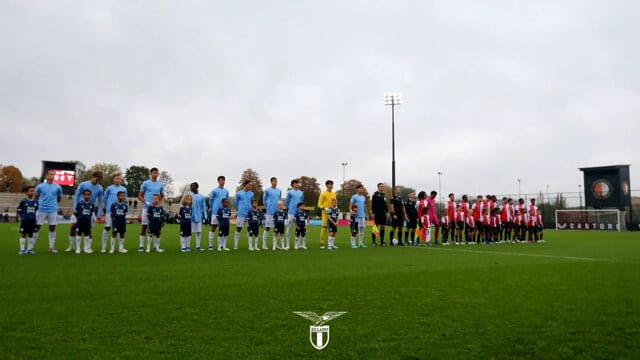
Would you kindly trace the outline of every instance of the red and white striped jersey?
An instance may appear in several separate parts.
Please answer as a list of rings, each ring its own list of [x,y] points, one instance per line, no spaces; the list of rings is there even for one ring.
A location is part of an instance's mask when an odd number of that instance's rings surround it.
[[[527,208],[527,212],[529,215],[534,214],[534,215],[537,214],[538,207],[534,205],[529,205]]]
[[[466,219],[466,223],[468,227],[473,228],[475,227],[475,221],[473,217],[471,216],[467,216]]]
[[[468,216],[469,212],[469,204],[466,202],[463,201],[458,204],[461,206],[461,210],[464,211],[465,217],[466,218]]]
[[[494,227],[499,227],[501,224],[501,216],[499,215],[496,215],[492,216],[491,226]]]
[[[467,216],[467,215],[468,214],[463,211],[457,211],[455,214],[455,221],[464,221]]]
[[[476,201],[472,206],[474,220],[477,222],[479,221],[483,210],[484,206],[482,201]]]
[[[441,218],[441,225],[444,226],[448,227],[450,224],[450,220],[448,215],[443,215]]]
[[[421,228],[425,229],[430,227],[431,225],[431,223],[429,219],[429,215],[427,214],[425,214],[420,216],[420,222]]]
[[[456,201],[448,201],[447,204],[447,212],[450,219],[454,219],[455,215],[455,210],[456,212],[457,204],[454,202]]]

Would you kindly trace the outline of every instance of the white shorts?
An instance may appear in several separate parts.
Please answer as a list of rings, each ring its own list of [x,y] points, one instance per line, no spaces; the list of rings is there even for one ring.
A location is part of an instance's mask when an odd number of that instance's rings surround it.
[[[49,213],[37,212],[36,215],[36,224],[39,225],[43,225],[45,221],[46,223],[47,221],[48,225],[53,226],[57,225],[57,213]]]
[[[210,225],[219,225],[219,222],[217,216],[218,215],[212,214],[211,221],[210,220]]]
[[[147,208],[143,208],[141,215],[141,225],[148,225],[148,216],[147,214],[148,210]]]
[[[246,218],[244,217],[237,217],[236,224],[236,226],[237,228],[244,227],[246,223]]]
[[[266,215],[265,220],[264,227],[266,228],[270,228],[274,227],[274,224],[273,215]]]
[[[365,222],[365,218],[356,218],[358,225],[359,228],[364,228],[366,224]]]
[[[197,233],[201,233],[202,231],[202,224],[201,222],[195,223],[197,222],[192,222],[191,225],[191,231]]]
[[[112,225],[112,219],[110,214],[106,214],[105,217],[104,226],[105,228],[113,226]]]

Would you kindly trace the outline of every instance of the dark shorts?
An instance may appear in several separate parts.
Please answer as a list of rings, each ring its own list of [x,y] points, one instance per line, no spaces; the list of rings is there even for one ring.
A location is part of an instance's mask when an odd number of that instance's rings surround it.
[[[386,213],[383,213],[379,214],[374,214],[374,221],[376,224],[377,225],[385,225],[386,223]]]
[[[76,224],[76,233],[81,235],[84,234],[90,234],[91,232],[91,219],[78,219],[77,223]]]
[[[480,231],[484,230],[483,229],[483,224],[481,222],[477,221],[476,220],[475,229],[476,229]]]
[[[306,235],[306,228],[296,228],[296,234],[295,232],[296,237],[300,236],[301,237],[305,237]]]
[[[404,224],[404,219],[400,217],[399,217],[395,219],[392,216],[391,225],[392,227],[397,228],[402,228]]]
[[[284,234],[284,232],[285,228],[284,223],[275,223],[274,226],[274,233],[279,234]]]
[[[337,226],[330,222],[328,224],[328,231],[331,232],[336,233],[337,231]]]
[[[225,225],[219,225],[218,228],[218,235],[221,236],[228,236],[229,234],[229,230],[230,226],[227,224]]]
[[[158,236],[160,235],[161,231],[161,223],[159,222],[150,222],[148,225],[148,233],[151,234]]]
[[[180,235],[184,237],[191,236],[192,234],[191,225],[191,221],[185,221],[180,223]]]
[[[36,224],[36,219],[25,219],[21,221],[20,228],[19,232],[22,234],[29,235],[31,236],[35,231],[37,225]]]
[[[126,221],[122,220],[123,221],[113,221],[112,224],[112,234],[117,234],[115,233],[124,234],[126,233]]]
[[[412,219],[410,217],[406,227],[411,230],[415,230],[417,227],[417,217],[416,219]]]
[[[463,230],[465,226],[465,222],[461,221],[457,221],[456,224],[456,228],[459,230]]]
[[[249,223],[248,227],[247,225],[249,236],[258,236],[259,229],[260,225],[259,223]]]
[[[441,231],[444,236],[448,235],[449,231],[449,227],[447,226],[442,226],[441,229]]]
[[[354,235],[358,234],[358,225],[356,221],[356,223],[352,222],[350,225],[350,230],[352,235]]]

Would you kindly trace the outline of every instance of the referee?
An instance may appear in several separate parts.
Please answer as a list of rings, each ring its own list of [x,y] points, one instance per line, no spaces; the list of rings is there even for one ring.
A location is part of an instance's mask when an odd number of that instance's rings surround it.
[[[377,190],[372,196],[372,209],[373,217],[375,224],[379,227],[380,241],[380,246],[386,246],[385,240],[385,226],[388,210],[388,204],[384,190],[385,186],[384,183],[377,183]],[[372,246],[377,246],[376,241],[376,235],[372,232]]]

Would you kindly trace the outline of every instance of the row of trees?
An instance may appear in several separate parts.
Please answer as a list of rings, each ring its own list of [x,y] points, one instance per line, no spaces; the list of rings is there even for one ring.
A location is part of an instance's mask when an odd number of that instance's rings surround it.
[[[123,184],[127,189],[131,197],[136,195],[139,190],[142,182],[148,179],[150,169],[145,166],[134,165],[127,168],[123,171],[119,165],[111,163],[96,163],[87,168],[81,161],[72,161],[76,163],[76,185],[91,178],[92,173],[96,171],[101,171],[104,175],[102,182],[103,188],[113,184],[112,175],[118,172],[123,173]],[[10,192],[19,193],[28,184],[36,185],[40,182],[40,178],[35,176],[29,179],[23,177],[22,172],[16,167],[11,165],[5,166],[0,165],[0,190],[4,192]],[[165,171],[161,171],[160,176],[160,180],[165,184],[166,194],[170,197],[174,195],[172,175]]]

